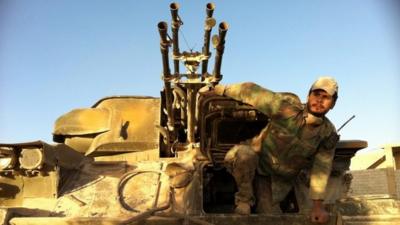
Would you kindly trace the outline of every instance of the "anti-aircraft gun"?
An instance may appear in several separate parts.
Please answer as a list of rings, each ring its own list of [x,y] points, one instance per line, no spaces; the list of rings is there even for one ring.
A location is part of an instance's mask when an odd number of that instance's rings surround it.
[[[178,4],[173,2],[170,6],[172,18],[172,39],[167,33],[167,22],[157,23],[160,35],[160,46],[162,58],[164,89],[161,94],[162,104],[162,111],[166,114],[161,116],[161,124],[160,131],[163,140],[160,144],[161,156],[175,156],[189,152],[193,153],[204,183],[203,189],[205,190],[202,200],[206,211],[217,209],[228,208],[228,212],[232,208],[235,185],[231,176],[223,169],[223,159],[227,151],[235,144],[255,136],[267,124],[268,118],[250,106],[225,97],[214,95],[205,95],[200,90],[211,88],[222,80],[221,67],[225,44],[225,39],[228,29],[228,23],[223,22],[218,25],[218,35],[212,36],[212,43],[216,50],[215,55],[215,65],[212,73],[208,73],[208,61],[211,56],[210,49],[211,32],[217,21],[212,17],[215,5],[209,2],[206,6],[206,14],[204,34],[204,44],[201,52],[180,52],[178,37],[179,27],[183,24],[178,14]],[[168,49],[172,46],[172,58],[175,72],[170,73]],[[180,62],[186,67],[186,73],[180,73]],[[218,185],[222,180],[226,180],[230,185]],[[201,72],[197,71],[201,64]],[[216,201],[222,201],[219,206]],[[224,192],[216,194],[220,190]]]
[[[204,34],[204,44],[201,52],[179,52],[178,29],[183,23],[178,14],[179,5],[173,2],[170,6],[172,18],[172,40],[167,33],[167,22],[160,22],[158,26],[160,37],[160,46],[162,58],[164,88],[161,94],[162,104],[161,127],[159,128],[163,138],[160,148],[161,156],[171,156],[190,148],[197,150],[198,156],[206,157],[214,162],[221,162],[223,154],[233,145],[256,135],[267,124],[268,118],[250,106],[225,97],[205,95],[201,90],[211,89],[222,80],[221,66],[225,45],[225,39],[229,26],[225,21],[218,25],[218,35],[212,36],[212,43],[216,50],[214,67],[212,74],[208,73],[208,61],[211,56],[210,47],[211,32],[216,23],[215,19],[212,17],[215,5],[211,3],[206,4],[206,14]],[[174,72],[170,73],[168,50],[172,44],[172,58],[174,65]],[[180,62],[186,67],[186,73],[180,73]],[[201,64],[201,72],[197,71]]]
[[[162,22],[158,23],[158,27],[161,39],[160,46],[162,57],[164,89],[162,92],[162,108],[166,113],[166,119],[161,121],[162,125],[161,129],[165,146],[162,147],[162,153],[166,156],[170,156],[172,152],[179,151],[173,143],[185,143],[186,147],[195,145],[199,140],[199,128],[198,124],[199,118],[198,92],[202,87],[215,85],[222,79],[221,70],[222,57],[224,52],[225,38],[228,29],[228,25],[225,21],[219,24],[219,35],[213,36],[213,43],[216,49],[215,66],[212,75],[207,72],[208,61],[211,55],[210,50],[210,40],[212,28],[215,26],[216,22],[212,16],[215,5],[209,2],[206,7],[206,12],[207,16],[205,22],[204,44],[201,52],[185,51],[180,53],[178,36],[179,28],[183,23],[178,14],[179,5],[173,2],[170,6],[172,18],[172,40],[167,33],[167,22]],[[174,67],[174,71],[172,75],[169,66],[169,59],[168,50],[171,44],[173,49],[172,56]],[[186,73],[180,73],[180,62],[182,62],[186,69]],[[202,68],[201,73],[196,72],[201,64]]]
[[[235,182],[223,165],[224,156],[231,147],[258,134],[268,124],[268,118],[253,107],[226,97],[210,94],[203,90],[211,89],[222,80],[221,68],[228,25],[225,21],[218,25],[218,35],[210,36],[216,22],[212,15],[216,5],[207,3],[204,33],[204,44],[201,52],[181,52],[179,48],[179,28],[183,23],[178,13],[179,5],[173,2],[170,6],[172,21],[172,39],[168,34],[167,22],[158,23],[157,28],[160,34],[160,47],[162,59],[162,78],[164,85],[160,98],[144,96],[114,96],[101,99],[90,108],[73,110],[59,117],[54,125],[53,139],[57,144],[48,144],[41,141],[12,144],[0,144],[0,220],[4,224],[178,224],[310,224],[304,211],[307,207],[305,195],[307,186],[295,195],[293,191],[281,204],[281,210],[287,214],[238,216],[233,214]],[[340,141],[337,147],[333,172],[330,180],[328,205],[333,206],[331,224],[340,224],[333,202],[345,194],[351,179],[345,172],[349,167],[350,159],[356,151],[367,146],[365,141]],[[210,41],[216,49],[213,72],[208,74],[208,63],[211,56]],[[180,63],[186,67],[186,73],[180,73]],[[170,58],[173,62],[173,72],[170,71]],[[168,53],[172,47],[172,58]]]

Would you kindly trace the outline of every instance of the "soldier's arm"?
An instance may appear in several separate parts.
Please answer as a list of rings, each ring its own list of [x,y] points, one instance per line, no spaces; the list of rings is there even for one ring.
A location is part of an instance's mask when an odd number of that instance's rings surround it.
[[[282,100],[282,95],[281,95],[270,90],[264,88],[254,83],[248,82],[243,83],[228,85],[217,85],[215,88],[215,93],[219,95],[223,95],[245,103],[249,104],[253,106],[257,109],[269,116],[276,114],[280,108]]]
[[[311,221],[314,223],[324,223],[328,221],[329,215],[324,208],[323,204],[323,200],[325,196],[325,191],[330,173],[331,172],[332,162],[334,154],[334,149],[321,149],[316,155],[314,161],[313,167],[311,172],[310,187],[310,197],[313,201],[313,205],[311,211]]]
[[[313,166],[311,171],[310,186],[310,198],[314,200],[320,200],[324,199],[325,195],[325,190],[327,186],[328,179],[331,172],[334,155],[336,143],[338,139],[336,138],[338,137],[336,133],[332,133],[332,134],[325,142],[321,144],[317,154],[315,156]]]

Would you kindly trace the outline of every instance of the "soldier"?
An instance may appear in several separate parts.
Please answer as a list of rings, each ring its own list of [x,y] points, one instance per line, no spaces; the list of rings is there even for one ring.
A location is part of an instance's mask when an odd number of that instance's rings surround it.
[[[269,213],[278,210],[278,203],[284,199],[293,186],[297,176],[302,169],[310,168],[311,172],[309,197],[312,201],[311,218],[312,222],[324,223],[328,221],[329,216],[323,206],[324,193],[331,170],[335,147],[339,137],[334,126],[325,116],[335,105],[338,95],[338,84],[332,77],[320,77],[310,88],[306,104],[302,104],[298,96],[291,93],[276,93],[252,83],[245,83],[230,85],[215,85],[215,94],[227,96],[251,105],[269,117],[270,121],[260,134],[247,142],[235,146],[229,150],[225,157],[225,163],[228,171],[234,176],[239,191],[235,194],[236,213],[248,215],[254,205],[257,213]],[[253,187],[253,179],[256,178]]]

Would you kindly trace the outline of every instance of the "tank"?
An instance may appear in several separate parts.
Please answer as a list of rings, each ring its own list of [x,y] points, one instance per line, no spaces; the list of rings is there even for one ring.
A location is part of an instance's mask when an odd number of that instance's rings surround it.
[[[0,145],[0,219],[3,224],[25,225],[44,224],[178,224],[311,224],[308,215],[310,204],[308,197],[308,175],[306,171],[299,176],[304,182],[297,190],[293,190],[280,205],[283,214],[252,214],[248,217],[233,214],[236,185],[233,178],[224,168],[223,161],[226,152],[235,145],[257,135],[268,122],[268,118],[253,107],[226,97],[218,96],[209,91],[222,80],[221,69],[226,37],[229,26],[226,22],[218,23],[216,34],[211,38],[212,29],[217,25],[213,15],[215,4],[207,3],[204,31],[204,44],[201,52],[180,51],[178,34],[182,21],[178,14],[179,4],[173,2],[170,6],[172,19],[171,24],[172,39],[168,34],[168,23],[163,21],[157,24],[160,37],[163,88],[159,97],[137,96],[116,96],[103,98],[89,108],[72,110],[55,120],[52,145],[41,141]],[[351,158],[360,149],[367,147],[367,142],[360,140],[341,140],[337,145],[333,168],[328,187],[328,196],[325,203],[331,215],[328,224],[373,224],[360,222],[363,215],[373,222],[384,220],[368,217],[368,211],[357,210],[374,203],[346,198],[352,178],[348,172]],[[210,41],[215,49],[213,73],[208,73],[208,62],[211,56]],[[393,200],[386,208],[398,210],[398,202]],[[185,73],[180,71],[181,63],[186,67]],[[173,61],[173,72],[171,72],[169,60]],[[387,221],[393,221],[391,216]]]

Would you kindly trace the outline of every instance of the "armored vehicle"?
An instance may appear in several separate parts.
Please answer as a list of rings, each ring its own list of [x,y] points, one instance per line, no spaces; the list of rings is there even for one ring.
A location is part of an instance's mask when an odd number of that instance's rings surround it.
[[[218,34],[211,37],[212,29],[216,24],[213,14],[215,4],[207,3],[204,36],[204,45],[201,52],[180,52],[178,34],[182,21],[178,14],[179,5],[173,2],[170,6],[172,18],[172,39],[168,34],[167,22],[158,23],[162,61],[164,87],[160,97],[132,96],[118,96],[103,98],[89,108],[72,110],[58,118],[54,126],[53,136],[54,144],[49,144],[41,141],[11,144],[0,144],[0,217],[2,224],[69,224],[278,224],[310,224],[308,216],[308,200],[304,196],[308,189],[306,183],[301,190],[291,192],[280,205],[283,213],[275,215],[252,214],[248,216],[233,215],[235,182],[223,165],[224,156],[231,147],[258,134],[268,123],[268,118],[253,107],[226,97],[218,96],[209,91],[222,80],[221,67],[228,25],[225,21],[218,25]],[[325,202],[331,213],[329,224],[347,224],[336,201],[345,198],[352,176],[346,172],[349,168],[350,160],[356,151],[367,146],[365,141],[350,140],[338,142],[334,165],[330,180],[328,197]],[[211,56],[210,41],[215,48],[215,64],[212,73],[208,73],[208,62]],[[172,45],[173,72],[170,71],[169,51]],[[186,73],[179,72],[181,63],[186,67]]]

